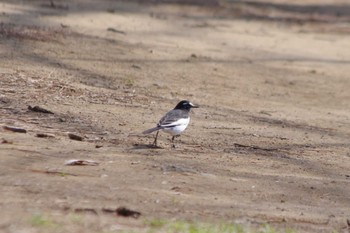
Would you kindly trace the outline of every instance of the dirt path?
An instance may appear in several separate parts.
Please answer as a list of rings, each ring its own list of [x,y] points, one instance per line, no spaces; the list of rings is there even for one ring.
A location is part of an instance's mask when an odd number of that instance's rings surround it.
[[[28,133],[16,133],[0,128],[0,209],[0,230],[6,232],[43,232],[46,228],[37,228],[33,222],[33,216],[49,214],[60,227],[50,229],[57,232],[98,232],[142,227],[145,219],[179,219],[210,222],[228,221],[252,225],[267,223],[280,229],[291,228],[299,232],[347,232],[346,220],[350,218],[350,126],[350,74],[349,6],[341,1],[300,3],[290,5],[275,1],[251,4],[241,3],[209,4],[205,8],[194,5],[142,4],[133,2],[72,0],[58,2],[51,5],[44,1],[33,1],[29,3],[6,1],[0,2],[0,125],[15,126],[25,128]],[[190,126],[180,138],[176,149],[172,150],[168,135],[160,134],[161,149],[148,148],[153,138],[139,133],[148,128],[153,127],[160,117],[182,99],[189,99],[202,107],[193,111]],[[103,208],[115,208],[123,206],[142,212],[139,220],[119,218],[101,212]],[[70,159],[89,159],[99,162],[99,166],[65,166],[64,162]],[[33,107],[37,105],[49,110],[55,114],[38,113],[28,110],[28,105]],[[83,141],[69,140],[68,132],[83,136]],[[38,132],[54,136],[49,138],[38,138]]]

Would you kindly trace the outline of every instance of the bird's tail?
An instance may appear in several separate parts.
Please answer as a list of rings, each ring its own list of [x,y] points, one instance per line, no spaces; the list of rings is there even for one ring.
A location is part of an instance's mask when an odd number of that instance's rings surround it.
[[[144,131],[143,134],[148,134],[158,130],[162,129],[162,128],[158,126],[153,128],[152,128]]]

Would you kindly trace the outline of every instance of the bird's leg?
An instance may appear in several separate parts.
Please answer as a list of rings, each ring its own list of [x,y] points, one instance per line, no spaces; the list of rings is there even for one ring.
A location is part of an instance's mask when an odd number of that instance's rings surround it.
[[[173,143],[172,148],[175,148],[175,145],[174,140],[176,136],[173,136],[171,142],[172,140],[172,145]]]
[[[157,147],[157,139],[159,132],[160,131],[157,131],[154,142],[153,141],[153,146],[156,147]]]
[[[173,148],[177,147],[175,145],[175,139],[176,137],[180,137],[180,135],[176,135],[174,136],[173,136],[171,140],[173,144],[172,147]]]

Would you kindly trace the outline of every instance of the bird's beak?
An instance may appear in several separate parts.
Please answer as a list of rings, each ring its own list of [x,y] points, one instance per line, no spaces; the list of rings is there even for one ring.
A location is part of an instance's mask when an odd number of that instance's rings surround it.
[[[193,105],[195,104],[190,103],[191,107],[194,108],[199,108],[199,106],[197,105]]]

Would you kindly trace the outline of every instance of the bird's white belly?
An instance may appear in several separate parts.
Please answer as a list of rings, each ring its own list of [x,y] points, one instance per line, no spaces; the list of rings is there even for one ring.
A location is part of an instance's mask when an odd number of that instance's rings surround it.
[[[173,136],[181,134],[187,127],[189,123],[190,119],[191,118],[186,118],[188,119],[182,119],[177,122],[176,121],[176,126],[167,128],[164,128],[163,131],[172,135]]]

